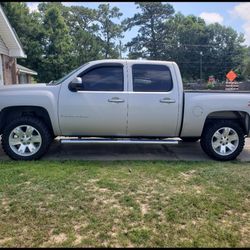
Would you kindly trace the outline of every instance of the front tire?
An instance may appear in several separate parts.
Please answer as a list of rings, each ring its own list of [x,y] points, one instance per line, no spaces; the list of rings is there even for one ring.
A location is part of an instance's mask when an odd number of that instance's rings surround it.
[[[245,141],[243,129],[239,125],[239,124],[233,121],[217,121],[214,125],[206,126],[202,135],[200,143],[203,150],[207,155],[216,160],[227,161],[236,159],[243,149]]]
[[[33,117],[23,116],[25,117],[19,117],[10,122],[5,128],[3,132],[2,139],[2,147],[5,152],[11,159],[16,160],[36,160],[42,157],[46,152],[48,150],[49,146],[53,139],[50,132],[48,128],[44,122],[37,118]]]

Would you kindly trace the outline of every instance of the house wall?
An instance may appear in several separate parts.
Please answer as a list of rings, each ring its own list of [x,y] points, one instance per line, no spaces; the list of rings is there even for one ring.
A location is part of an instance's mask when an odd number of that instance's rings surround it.
[[[8,55],[9,53],[8,49],[2,39],[0,35],[0,54]]]
[[[4,83],[4,70],[3,55],[8,55],[8,51],[9,52],[7,47],[1,37],[0,35],[0,64],[1,62],[0,69],[0,85],[3,85]]]
[[[17,69],[16,66],[16,59],[8,56],[9,52],[9,51],[1,37],[0,35],[0,53],[2,64],[2,72],[3,82],[5,85],[16,84],[18,83]]]
[[[0,53],[0,85],[1,87],[4,83],[3,74],[3,65],[2,60],[2,56]]]
[[[34,79],[32,75],[26,73],[20,72],[18,72],[18,84],[29,83],[34,83]]]
[[[28,83],[32,83],[32,76],[27,74],[27,81]]]
[[[4,84],[7,85],[16,84],[18,83],[18,79],[16,63],[16,59],[8,56],[6,55],[2,55],[3,69],[3,74]]]

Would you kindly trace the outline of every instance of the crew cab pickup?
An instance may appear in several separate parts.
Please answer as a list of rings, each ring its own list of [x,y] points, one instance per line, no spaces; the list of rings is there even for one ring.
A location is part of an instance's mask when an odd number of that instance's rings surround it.
[[[93,61],[83,65],[57,81],[53,81],[47,84],[24,84],[0,87],[0,133],[2,137],[2,148],[9,157],[16,160],[33,160],[42,157],[55,137],[64,136],[60,143],[101,143],[174,144],[179,142],[180,138],[184,141],[200,141],[201,148],[213,159],[225,161],[235,159],[241,152],[244,146],[244,142],[249,133],[250,95],[242,92],[236,93],[221,91],[184,91],[181,75],[176,62],[144,60],[113,60],[109,59]]]

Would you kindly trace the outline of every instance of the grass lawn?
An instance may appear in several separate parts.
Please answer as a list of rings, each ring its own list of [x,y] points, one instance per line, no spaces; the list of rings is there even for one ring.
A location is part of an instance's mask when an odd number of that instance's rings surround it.
[[[136,161],[105,162],[81,161],[49,161],[23,162],[1,161],[0,169],[0,247],[148,247],[250,247],[250,163],[230,162],[225,163],[210,161],[206,162]]]

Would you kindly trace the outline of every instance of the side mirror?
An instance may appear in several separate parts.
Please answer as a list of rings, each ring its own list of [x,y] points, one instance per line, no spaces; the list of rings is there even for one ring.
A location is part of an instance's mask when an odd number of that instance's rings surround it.
[[[82,78],[78,77],[75,77],[69,84],[68,86],[69,90],[73,92],[77,92],[78,90],[82,90],[83,88]]]

